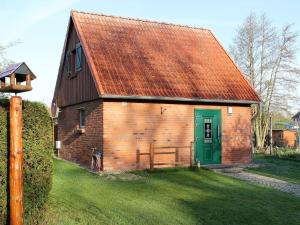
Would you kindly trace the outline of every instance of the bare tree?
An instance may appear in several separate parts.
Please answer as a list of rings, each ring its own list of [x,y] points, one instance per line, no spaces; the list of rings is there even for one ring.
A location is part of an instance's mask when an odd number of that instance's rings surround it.
[[[13,62],[13,61],[8,59],[6,56],[6,52],[9,48],[13,47],[21,42],[19,41],[14,41],[12,42],[11,42],[6,45],[1,45],[0,43],[0,72],[4,68],[10,64],[14,63]]]
[[[10,43],[6,45],[1,45],[0,43],[0,72],[6,67],[11,64],[13,63],[13,61],[8,59],[7,57],[6,59],[6,51],[10,48],[20,43],[20,41],[13,41],[15,42],[10,42]],[[0,93],[0,98],[4,96],[6,96],[2,93]]]
[[[253,126],[256,137],[256,143],[258,148],[264,148],[264,141],[268,131],[269,123],[269,118],[272,111],[280,109],[287,109],[290,103],[296,100],[295,90],[300,81],[300,68],[295,64],[297,50],[296,43],[298,34],[294,31],[291,24],[286,25],[280,30],[272,25],[264,13],[258,19],[255,13],[251,13],[245,20],[243,24],[238,29],[232,45],[230,47],[230,52],[234,60],[250,83],[258,93],[262,101],[260,106],[252,105],[253,113],[256,115],[253,119]]]

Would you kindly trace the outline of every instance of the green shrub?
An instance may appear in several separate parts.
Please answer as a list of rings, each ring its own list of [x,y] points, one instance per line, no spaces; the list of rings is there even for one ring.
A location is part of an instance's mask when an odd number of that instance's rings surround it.
[[[289,148],[279,148],[275,147],[273,150],[273,156],[283,159],[288,159],[298,161],[300,161],[300,152],[295,149]]]
[[[35,102],[23,101],[23,146],[24,166],[23,164],[24,200],[25,216],[26,224],[38,224],[39,219],[43,217],[43,208],[52,184],[52,172],[53,168],[52,157],[53,148],[52,141],[52,130],[51,119],[45,105]],[[8,200],[7,197],[8,182],[7,178],[8,168],[8,161],[7,152],[9,140],[8,125],[8,113],[9,101],[1,99],[0,102],[0,224],[6,224]]]

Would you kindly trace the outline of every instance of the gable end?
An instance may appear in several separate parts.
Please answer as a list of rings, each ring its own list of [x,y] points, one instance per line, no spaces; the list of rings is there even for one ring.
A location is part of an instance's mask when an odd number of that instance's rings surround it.
[[[79,49],[81,50],[81,66],[80,70],[76,69],[75,56],[76,58],[76,49],[78,49],[78,45],[82,43],[78,35],[78,33],[74,24],[72,18],[70,18],[67,32],[64,45],[59,69],[57,79],[54,96],[55,101],[58,107],[63,107],[69,105],[77,104],[83,102],[90,101],[99,98],[98,91],[94,82],[93,76],[92,76],[89,64],[86,57],[85,52],[83,48]],[[72,70],[72,76],[71,73]]]

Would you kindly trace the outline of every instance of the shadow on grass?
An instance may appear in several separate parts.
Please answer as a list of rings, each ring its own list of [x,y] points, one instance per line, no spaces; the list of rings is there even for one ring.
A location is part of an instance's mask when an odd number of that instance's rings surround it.
[[[101,224],[214,224],[297,224],[300,219],[300,201],[287,194],[270,189],[260,187],[219,175],[205,169],[172,169],[156,170],[152,172],[146,171],[134,171],[134,173],[144,177],[144,179],[128,181],[108,181],[99,176],[91,174],[84,170],[71,164],[56,161],[54,187],[51,193],[51,207],[55,206],[60,218],[61,224],[94,224],[97,220]]]
[[[261,166],[257,168],[248,168],[247,170],[250,172],[258,173],[259,174],[272,177],[290,182],[300,184],[300,161],[297,161],[285,159],[281,159],[272,156],[256,155],[253,161]]]

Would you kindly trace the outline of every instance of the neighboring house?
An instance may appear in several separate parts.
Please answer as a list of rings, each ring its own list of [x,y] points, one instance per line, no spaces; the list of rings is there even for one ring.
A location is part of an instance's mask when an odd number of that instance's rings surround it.
[[[295,128],[298,132],[297,133],[297,146],[299,150],[300,148],[300,110],[299,112],[295,114],[292,118],[292,119],[294,122],[294,130]]]
[[[295,114],[292,118],[293,122],[294,122],[294,124],[293,128],[295,129],[299,129],[300,121],[300,110],[299,112]]]
[[[288,147],[293,148],[297,147],[297,130],[289,129],[274,129],[272,130],[273,146],[282,147]]]
[[[61,59],[53,102],[53,108],[59,107],[57,122],[57,140],[61,142],[60,158],[73,161],[85,166],[91,166],[92,149],[96,149],[102,153],[102,170],[128,170],[149,168],[149,147],[172,147],[179,152],[176,158],[177,165],[190,165],[190,144],[194,142],[193,158],[202,164],[219,164],[250,163],[252,142],[251,125],[251,104],[259,103],[260,99],[217,40],[210,30],[185,26],[148,21],[72,11]],[[155,162],[167,162],[174,163],[174,155],[162,154],[155,156]],[[163,151],[162,148],[154,151]]]
[[[299,112],[295,114],[292,118],[294,120],[299,120],[300,118],[300,110]]]

